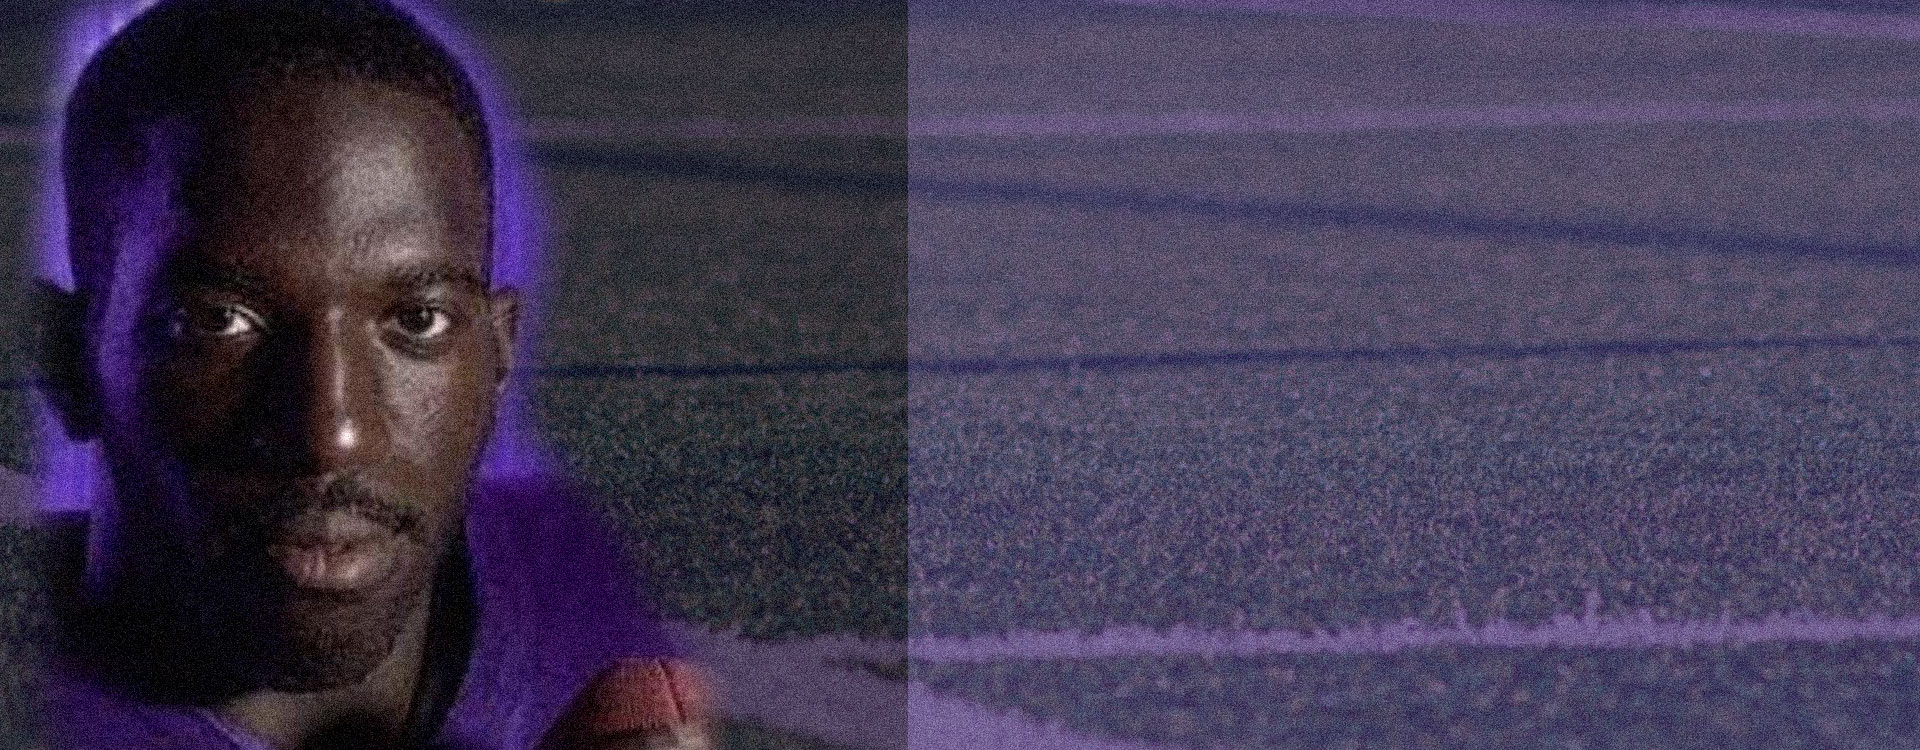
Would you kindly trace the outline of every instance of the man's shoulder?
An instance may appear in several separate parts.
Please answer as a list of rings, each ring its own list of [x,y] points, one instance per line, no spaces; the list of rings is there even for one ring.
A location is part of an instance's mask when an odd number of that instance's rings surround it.
[[[522,570],[571,568],[563,580],[576,582],[600,574],[632,583],[631,562],[619,543],[616,530],[598,510],[593,493],[577,481],[559,476],[493,480],[485,483],[468,515],[467,528],[475,552],[488,557],[508,559]]]
[[[640,590],[642,576],[613,527],[599,511],[590,490],[568,478],[542,477],[489,482],[468,515],[469,547],[482,588],[539,601],[535,609],[567,620],[597,610],[612,624],[628,619],[646,619],[649,614]]]
[[[567,478],[539,477],[486,482],[477,487],[467,518],[467,543],[480,623],[472,665],[446,726],[448,739],[487,738],[485,747],[534,747],[575,698],[611,666],[633,658],[678,656],[639,590],[642,582],[594,506],[593,496],[580,484]],[[503,724],[511,716],[519,717],[512,725]]]

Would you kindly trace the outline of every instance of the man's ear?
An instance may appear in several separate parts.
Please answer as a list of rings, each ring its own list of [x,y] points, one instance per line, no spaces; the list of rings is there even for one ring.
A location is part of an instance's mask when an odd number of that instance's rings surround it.
[[[99,390],[86,361],[85,300],[81,292],[68,292],[43,279],[35,279],[32,291],[37,332],[35,338],[44,391],[69,438],[76,441],[92,440],[100,434]]]
[[[497,369],[495,373],[495,387],[497,393],[503,393],[508,375],[513,365],[520,307],[520,295],[517,289],[510,287],[501,287],[490,294],[490,319],[496,351]]]

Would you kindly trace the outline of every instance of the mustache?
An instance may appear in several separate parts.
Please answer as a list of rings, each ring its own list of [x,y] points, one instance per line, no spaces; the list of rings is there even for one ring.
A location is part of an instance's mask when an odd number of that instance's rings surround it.
[[[401,500],[383,488],[353,477],[340,477],[320,483],[300,483],[282,489],[255,506],[250,525],[268,534],[288,527],[300,517],[315,513],[346,512],[372,522],[398,535],[423,542],[425,533],[425,513],[414,505]]]

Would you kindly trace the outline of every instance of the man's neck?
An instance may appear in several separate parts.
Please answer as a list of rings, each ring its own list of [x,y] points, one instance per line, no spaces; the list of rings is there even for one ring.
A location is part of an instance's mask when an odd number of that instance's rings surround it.
[[[216,707],[216,713],[227,722],[267,742],[274,750],[331,750],[335,748],[379,748],[399,746],[423,664],[430,611],[429,598],[424,597],[401,631],[393,653],[362,682],[340,688],[308,693],[289,693],[263,689],[242,695]]]

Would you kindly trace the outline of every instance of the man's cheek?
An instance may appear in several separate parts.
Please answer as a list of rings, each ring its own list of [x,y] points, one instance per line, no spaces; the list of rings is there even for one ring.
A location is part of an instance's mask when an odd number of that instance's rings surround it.
[[[203,445],[247,427],[256,427],[270,417],[270,398],[255,392],[258,379],[229,358],[176,356],[158,356],[141,368],[134,384],[143,422],[155,425],[155,432],[189,445]]]
[[[160,389],[147,400],[143,422],[151,426],[148,431],[156,443],[173,453],[194,454],[215,450],[222,437],[237,434],[243,421],[237,418],[243,411],[237,399],[229,398],[223,388],[211,387],[198,389]]]
[[[458,416],[448,411],[440,394],[429,392],[414,399],[399,398],[391,409],[388,428],[394,457],[402,463],[439,474],[443,467],[457,462],[457,455],[465,449],[460,433]]]
[[[460,367],[449,366],[428,371],[398,382],[390,395],[391,411],[398,415],[396,431],[406,436],[395,440],[395,450],[412,463],[463,473],[478,449],[493,403],[489,384]]]

